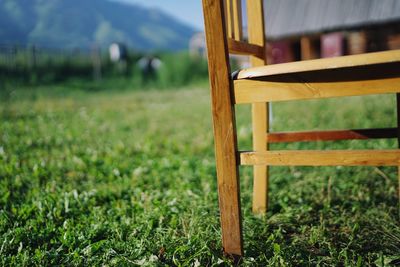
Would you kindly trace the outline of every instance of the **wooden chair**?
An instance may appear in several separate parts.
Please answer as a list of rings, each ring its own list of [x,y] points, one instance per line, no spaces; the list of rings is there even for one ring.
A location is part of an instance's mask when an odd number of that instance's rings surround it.
[[[241,0],[203,0],[203,6],[208,54],[216,160],[223,247],[226,254],[243,256],[243,249],[238,165],[254,165],[253,212],[262,214],[267,210],[268,176],[268,166],[356,166],[360,165],[383,166],[398,166],[400,162],[400,150],[344,150],[322,151],[268,151],[268,143],[325,140],[340,140],[382,138],[400,138],[399,117],[399,110],[400,97],[397,93],[397,106],[398,120],[396,128],[353,130],[305,132],[290,132],[276,133],[268,132],[268,102],[287,101],[374,94],[395,93],[400,92],[400,50],[389,51],[281,64],[266,66],[266,55],[264,31],[263,5],[262,0],[247,0],[248,34],[248,43],[243,40],[242,31]],[[252,104],[253,152],[239,152],[237,148],[235,121],[235,108],[237,104]],[[253,68],[242,70],[231,77],[228,53],[249,55]]]

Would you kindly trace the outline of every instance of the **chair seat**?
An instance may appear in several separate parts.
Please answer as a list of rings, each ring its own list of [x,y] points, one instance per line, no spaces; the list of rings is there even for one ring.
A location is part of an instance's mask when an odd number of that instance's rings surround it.
[[[388,51],[330,58],[263,66],[246,69],[239,72],[234,81],[234,98],[235,104],[243,104],[282,101],[300,100],[311,99],[376,94],[400,93],[400,50]]]
[[[268,76],[287,74],[292,73],[339,69],[355,67],[363,67],[373,65],[379,65],[389,63],[400,63],[400,50],[390,50],[392,51],[387,51],[345,56],[330,58],[319,59],[286,63],[256,67],[241,70],[238,74],[237,79],[249,79]]]

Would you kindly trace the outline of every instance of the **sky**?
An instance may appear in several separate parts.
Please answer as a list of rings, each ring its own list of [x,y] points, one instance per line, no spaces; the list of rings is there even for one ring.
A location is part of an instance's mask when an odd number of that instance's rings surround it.
[[[181,21],[199,30],[204,28],[203,22],[202,11],[202,7],[201,0],[117,0],[122,2],[138,4],[146,7],[150,7],[157,8],[172,16]]]

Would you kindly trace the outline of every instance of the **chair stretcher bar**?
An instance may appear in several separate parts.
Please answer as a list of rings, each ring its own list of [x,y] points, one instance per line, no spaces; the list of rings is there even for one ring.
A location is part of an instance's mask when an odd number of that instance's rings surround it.
[[[400,166],[400,149],[395,150],[335,150],[327,151],[315,150],[309,151],[305,150],[279,151],[247,152],[239,152],[240,165],[257,165],[280,166]]]
[[[320,131],[310,131],[288,132],[279,132],[267,133],[267,142],[270,143],[299,142],[310,141],[326,141],[349,140],[365,140],[369,139],[392,138],[397,138],[397,128],[377,128],[375,129],[360,129],[342,130]]]

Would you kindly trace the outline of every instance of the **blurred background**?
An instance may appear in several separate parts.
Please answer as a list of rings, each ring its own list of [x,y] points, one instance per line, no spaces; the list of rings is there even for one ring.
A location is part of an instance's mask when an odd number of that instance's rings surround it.
[[[175,1],[99,0],[46,1],[40,0],[5,0],[0,2],[0,78],[30,85],[55,83],[73,80],[107,81],[116,79],[125,86],[136,87],[159,87],[178,86],[206,79],[207,71],[204,58],[198,56],[195,51],[189,56],[189,48],[192,37],[202,30],[201,1]]]
[[[68,1],[58,0],[53,1],[35,0],[2,0],[0,4],[0,78],[31,85],[54,83],[70,80],[80,80],[103,81],[118,80],[117,84],[134,88],[183,86],[192,83],[203,82],[207,79],[206,54],[201,5],[201,1],[123,0],[72,0]],[[268,44],[268,60],[269,64],[361,53],[400,48],[400,2],[395,0],[320,0],[316,1],[310,0],[265,0],[266,33]],[[234,68],[247,67],[247,58],[234,57]],[[246,1],[242,1],[244,13]],[[246,26],[246,15],[243,19]]]

